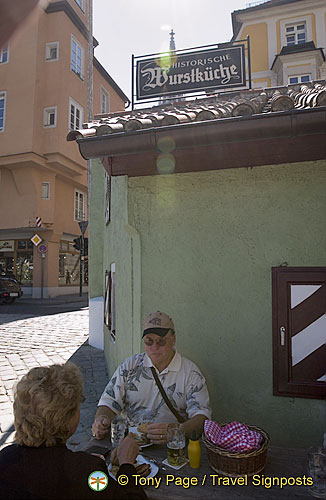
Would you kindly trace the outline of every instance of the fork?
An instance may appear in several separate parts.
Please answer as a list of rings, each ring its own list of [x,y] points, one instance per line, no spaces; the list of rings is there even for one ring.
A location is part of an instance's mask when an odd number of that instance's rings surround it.
[[[159,467],[163,469],[164,470],[166,470],[165,467],[162,466],[162,460],[158,460],[151,457],[147,455],[142,453],[142,456],[155,464]]]

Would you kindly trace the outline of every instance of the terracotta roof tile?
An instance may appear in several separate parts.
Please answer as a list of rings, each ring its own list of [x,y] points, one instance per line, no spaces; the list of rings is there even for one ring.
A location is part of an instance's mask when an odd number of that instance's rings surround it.
[[[247,90],[218,94],[211,97],[189,101],[185,101],[143,109],[112,114],[96,115],[92,122],[84,124],[82,129],[70,131],[67,137],[68,141],[95,136],[102,136],[119,133],[128,133],[150,128],[156,128],[174,125],[179,126],[193,122],[212,120],[219,120],[228,118],[287,111],[293,109],[307,109],[319,106],[326,106],[326,80],[302,85],[293,85],[286,87]]]

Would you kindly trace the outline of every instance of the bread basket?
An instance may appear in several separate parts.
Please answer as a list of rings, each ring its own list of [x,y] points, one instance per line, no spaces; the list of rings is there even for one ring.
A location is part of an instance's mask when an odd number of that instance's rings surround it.
[[[249,477],[262,472],[265,466],[266,457],[269,440],[268,434],[260,428],[255,426],[251,426],[246,424],[249,429],[258,432],[262,435],[262,440],[259,449],[249,451],[240,453],[236,452],[232,452],[212,444],[203,433],[202,440],[206,448],[209,466],[217,473],[225,476],[236,477]]]

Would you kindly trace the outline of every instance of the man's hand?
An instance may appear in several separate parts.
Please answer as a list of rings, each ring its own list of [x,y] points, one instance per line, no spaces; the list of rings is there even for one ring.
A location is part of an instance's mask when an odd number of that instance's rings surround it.
[[[111,453],[110,457],[110,461],[112,465],[117,465],[115,466],[119,465],[118,457],[117,452],[118,448],[114,448]]]
[[[167,428],[169,424],[170,423],[158,423],[154,424],[149,424],[148,426],[148,430],[146,435],[149,440],[154,444],[165,444],[167,441]]]
[[[98,416],[97,418],[96,416],[92,427],[92,435],[97,439],[103,439],[108,433],[110,426],[110,421],[107,417],[103,416]]]
[[[130,432],[120,443],[117,449],[116,453],[119,464],[120,465],[128,463],[130,464],[134,464],[137,456],[139,452],[139,446],[133,438]],[[113,452],[110,458],[112,459]]]

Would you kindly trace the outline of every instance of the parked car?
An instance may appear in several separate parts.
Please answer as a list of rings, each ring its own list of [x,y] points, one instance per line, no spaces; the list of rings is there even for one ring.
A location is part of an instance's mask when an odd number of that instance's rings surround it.
[[[15,278],[2,275],[0,275],[0,303],[2,302],[8,304],[14,303],[15,300],[23,295],[19,282]]]

